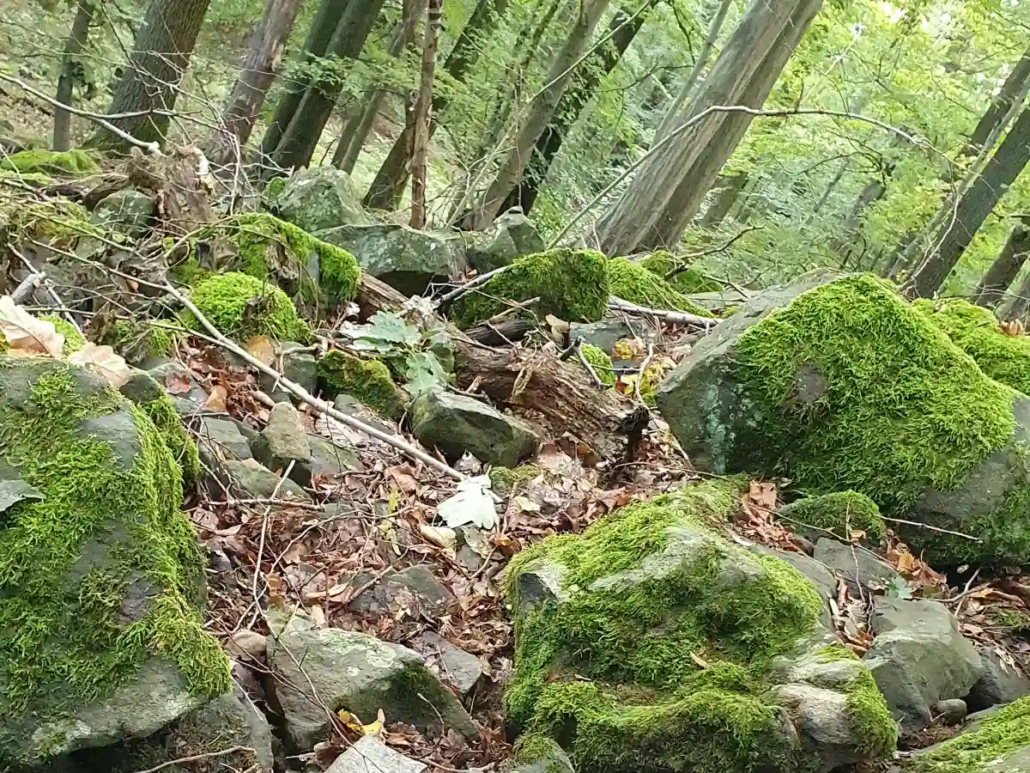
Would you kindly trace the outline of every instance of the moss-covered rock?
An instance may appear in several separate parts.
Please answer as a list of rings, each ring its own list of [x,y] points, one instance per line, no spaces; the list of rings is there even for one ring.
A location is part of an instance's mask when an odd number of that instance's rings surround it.
[[[198,451],[190,434],[186,430],[171,398],[160,383],[146,372],[136,370],[120,388],[121,394],[138,406],[145,412],[161,435],[165,444],[182,471],[184,487],[201,480],[201,466]]]
[[[870,496],[887,515],[975,535],[981,543],[918,527],[899,526],[906,541],[941,565],[999,561],[1020,563],[1030,559],[1030,399],[989,377],[921,312],[914,309],[887,283],[871,276],[847,276],[828,283],[823,275],[806,277],[797,286],[751,299],[740,312],[700,342],[658,389],[657,404],[695,466],[711,472],[749,472],[790,477],[800,488],[817,491],[847,488]]]
[[[327,353],[318,363],[319,382],[326,397],[331,400],[340,394],[350,395],[382,415],[398,421],[407,409],[408,397],[395,383],[387,366],[378,360],[366,360],[339,350],[334,350]]]
[[[723,289],[721,284],[709,278],[698,268],[691,266],[683,268],[683,261],[667,251],[656,251],[643,259],[640,264],[648,270],[667,281],[675,290],[686,295],[697,293],[717,292]]]
[[[985,374],[1026,394],[1030,394],[1030,336],[1011,336],[1002,332],[999,321],[991,310],[970,303],[962,299],[948,299],[937,301],[922,299],[913,303],[914,308],[925,313],[936,326],[948,335],[955,344],[973,358]]]
[[[603,350],[593,345],[583,343],[580,348],[584,360],[589,363],[594,372],[603,384],[608,387],[614,387],[616,380],[612,358]]]
[[[0,170],[24,173],[60,174],[75,176],[82,176],[100,171],[98,164],[88,152],[80,149],[74,149],[69,151],[59,152],[44,150],[28,150],[12,154],[0,160]]]
[[[0,764],[29,761],[80,748],[107,744],[123,736],[151,734],[179,715],[230,689],[229,665],[217,642],[204,631],[202,619],[205,561],[188,520],[181,512],[182,474],[161,434],[144,411],[130,404],[100,378],[51,358],[0,358],[0,471],[4,480],[25,483],[37,492],[9,506],[0,516],[0,656]]]
[[[190,294],[190,299],[204,316],[223,334],[241,341],[257,335],[266,335],[278,340],[305,340],[310,332],[306,324],[298,316],[294,305],[282,290],[275,286],[244,273],[230,272],[225,274],[208,276],[197,283]],[[204,332],[198,320],[188,310],[184,315],[184,323],[192,329]]]
[[[687,487],[620,510],[589,527],[583,535],[551,537],[516,556],[507,570],[505,592],[515,611],[515,672],[505,697],[509,717],[522,731],[553,738],[570,753],[580,773],[639,771],[645,758],[647,771],[816,771],[883,755],[894,747],[893,723],[881,702],[877,707],[882,723],[866,724],[869,714],[849,708],[847,688],[865,669],[855,660],[847,685],[830,686],[821,667],[797,672],[791,667],[833,638],[818,631],[821,602],[812,584],[792,566],[774,557],[750,554],[717,530],[738,507],[740,490],[735,483],[721,481]],[[832,744],[792,717],[821,713],[821,727],[833,722]]]
[[[157,203],[152,197],[134,188],[125,188],[106,197],[96,206],[91,215],[91,222],[101,227],[121,232],[137,238],[145,233],[152,223],[157,210]]]
[[[880,542],[886,535],[886,524],[875,502],[863,494],[852,491],[846,491],[807,497],[789,504],[780,509],[777,515],[787,520],[795,528],[811,528],[818,531],[829,531],[839,538],[849,542],[852,532],[863,531],[869,541]]]
[[[628,258],[615,258],[607,261],[607,270],[611,295],[638,305],[658,309],[679,311],[706,317],[712,316],[709,312],[691,301],[673,287],[660,276]]]
[[[130,363],[138,363],[150,358],[167,357],[173,353],[175,346],[175,335],[168,329],[156,326],[145,320],[114,320],[113,323],[103,329],[99,342],[110,346]]]
[[[596,321],[606,312],[609,293],[609,285],[605,257],[591,250],[557,249],[516,259],[508,269],[457,299],[450,307],[448,315],[462,327],[469,327],[508,308],[510,301],[524,301],[536,298],[541,299],[531,308],[540,318],[550,313],[566,321]]]
[[[271,203],[271,207],[278,216],[310,233],[347,225],[368,224],[370,220],[361,204],[361,199],[347,173],[330,166],[319,166],[300,170],[282,184],[282,188]]]

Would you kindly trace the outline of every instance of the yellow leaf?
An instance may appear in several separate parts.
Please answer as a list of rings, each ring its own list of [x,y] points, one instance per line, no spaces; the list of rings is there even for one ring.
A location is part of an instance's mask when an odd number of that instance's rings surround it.
[[[70,363],[84,367],[101,375],[115,388],[122,386],[128,381],[131,375],[131,370],[123,358],[114,352],[110,346],[104,345],[100,346],[88,341],[80,349],[72,354],[68,359]]]
[[[11,296],[2,296],[0,300],[0,333],[6,341],[8,346],[7,353],[13,356],[43,354],[60,359],[63,353],[64,336],[56,331],[54,325],[49,321],[37,319],[15,303]]]
[[[245,344],[245,350],[264,364],[270,366],[276,361],[276,351],[275,346],[271,338],[267,336],[254,336],[247,340]]]
[[[364,735],[364,727],[359,718],[350,712],[341,708],[336,714],[345,727],[356,735]]]
[[[381,708],[377,713],[377,719],[368,725],[363,726],[363,734],[365,735],[380,736],[385,724],[385,714]]]

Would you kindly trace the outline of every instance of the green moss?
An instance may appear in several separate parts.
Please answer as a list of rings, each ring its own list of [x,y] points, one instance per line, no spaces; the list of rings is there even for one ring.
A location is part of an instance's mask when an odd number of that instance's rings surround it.
[[[197,283],[190,295],[192,301],[206,318],[225,335],[243,341],[257,335],[267,335],[277,340],[303,341],[310,335],[307,325],[298,316],[292,302],[279,288],[243,273],[232,272],[209,276]],[[184,312],[184,322],[188,328],[202,331],[199,321],[188,312]]]
[[[888,755],[895,750],[898,739],[898,724],[893,717],[871,673],[863,668],[845,689],[846,695],[846,708],[853,731],[858,738],[862,739],[861,749],[875,756]],[[857,655],[839,644],[823,648],[818,657],[821,662],[828,662],[844,660],[858,661]]]
[[[126,320],[116,320],[105,332],[101,343],[108,345],[130,362],[137,362],[147,358],[170,356],[175,348],[175,336],[170,330],[154,326],[145,321],[137,322]]]
[[[688,295],[698,293],[717,292],[723,289],[719,283],[709,278],[699,269],[695,267],[682,268],[683,260],[666,251],[657,251],[648,256],[641,261],[641,265],[645,268],[668,282],[671,287],[682,294]]]
[[[88,211],[79,204],[62,199],[57,199],[44,202],[34,202],[17,208],[11,215],[7,230],[11,242],[16,244],[23,240],[33,239],[50,242],[73,243],[83,238],[104,236],[103,229],[90,222]]]
[[[99,171],[99,166],[89,153],[80,149],[74,149],[66,152],[56,152],[45,150],[28,150],[10,155],[0,160],[0,170],[12,171],[24,173],[66,174],[80,176]]]
[[[507,270],[457,299],[449,308],[449,317],[465,329],[510,308],[510,301],[523,301],[540,298],[531,309],[541,318],[550,313],[566,321],[597,321],[605,313],[609,294],[605,258],[599,253],[588,250],[558,249],[547,252],[518,258]]]
[[[640,264],[625,258],[615,258],[608,261],[609,288],[612,295],[635,304],[651,308],[680,311],[706,317],[712,316],[708,311],[692,302],[663,279]]]
[[[975,305],[961,299],[951,299],[936,301],[922,299],[914,302],[912,307],[921,311],[959,347],[974,359],[986,375],[1026,394],[1030,394],[1030,336],[1010,336],[1002,332],[1000,324],[992,311]]]
[[[280,198],[286,187],[288,180],[286,177],[277,177],[269,181],[264,190],[263,195],[264,201],[268,204],[273,203]]]
[[[201,466],[197,448],[192,438],[184,426],[174,404],[166,393],[157,398],[141,406],[161,436],[166,446],[183,472],[184,484],[201,481]]]
[[[8,633],[0,639],[0,726],[15,731],[23,724],[70,716],[84,705],[109,696],[120,685],[133,679],[144,660],[159,652],[178,666],[192,693],[214,696],[230,688],[228,663],[217,642],[204,631],[202,617],[205,562],[189,522],[181,512],[182,476],[162,436],[145,413],[81,370],[53,360],[0,360],[0,394],[0,446],[20,477],[43,493],[44,500],[20,502],[5,512],[0,537],[0,629]],[[106,443],[80,428],[85,420],[126,432],[125,416],[134,432],[132,443],[117,433]],[[121,605],[128,594],[144,593],[145,606],[126,620]]]
[[[82,334],[65,319],[55,314],[42,315],[38,318],[51,322],[54,326],[56,331],[64,336],[65,339],[63,349],[63,353],[67,355],[79,350],[86,342]]]
[[[881,542],[886,535],[885,522],[875,502],[863,494],[852,491],[845,491],[808,497],[796,501],[780,509],[778,515],[795,524],[829,531],[844,540],[850,540],[850,532],[857,530],[864,531],[869,541]]]
[[[319,380],[324,394],[330,400],[342,393],[350,395],[385,416],[395,420],[401,419],[407,408],[407,399],[405,394],[394,382],[386,365],[376,360],[365,360],[337,349],[327,353],[318,363]]]
[[[616,380],[613,363],[611,357],[601,349],[591,344],[584,344],[580,345],[580,350],[584,358],[591,366],[597,376],[606,387],[614,387]]]
[[[552,738],[539,734],[529,734],[521,737],[515,745],[513,758],[516,767],[545,763],[544,773],[563,773],[567,769],[560,761],[564,756],[564,752],[561,748]]]
[[[488,473],[493,491],[503,497],[510,496],[512,492],[523,487],[540,474],[539,468],[534,465],[526,464],[515,468],[499,467],[492,467]]]

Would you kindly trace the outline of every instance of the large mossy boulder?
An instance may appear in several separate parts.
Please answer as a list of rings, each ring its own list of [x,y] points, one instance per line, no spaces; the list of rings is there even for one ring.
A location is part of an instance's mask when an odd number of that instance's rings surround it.
[[[254,336],[264,335],[276,340],[300,340],[307,337],[310,332],[305,322],[298,316],[295,306],[286,294],[276,286],[239,271],[205,277],[197,283],[190,294],[190,299],[204,317],[226,336],[242,341]],[[187,326],[200,332],[207,332],[196,317],[187,311],[183,314]]]
[[[973,360],[885,282],[869,275],[846,276],[828,282],[825,273],[804,278],[798,285],[756,297],[704,339],[663,382],[656,395],[659,409],[697,468],[714,473],[749,472],[790,477],[799,488],[815,492],[851,489],[873,498],[885,515],[975,536],[975,540],[915,526],[899,525],[904,539],[939,565],[1030,561],[1030,398],[986,376]]]
[[[157,203],[154,198],[135,188],[124,188],[104,198],[94,209],[90,217],[92,223],[102,228],[114,230],[136,238],[142,236],[152,224],[157,211]]]
[[[515,615],[515,671],[506,695],[507,715],[521,733],[555,739],[573,758],[580,773],[775,771],[819,771],[880,757],[894,749],[897,728],[865,667],[818,625],[822,603],[813,585],[790,564],[768,555],[753,555],[727,538],[721,530],[739,505],[740,489],[732,482],[719,481],[686,487],[647,502],[630,505],[595,523],[582,534],[549,538],[518,555],[507,570],[506,593]]]
[[[32,765],[57,755],[148,735],[231,688],[228,663],[218,644],[203,628],[205,558],[182,511],[182,474],[163,435],[146,414],[92,374],[54,359],[0,357],[0,486],[4,505],[0,520],[0,765]]]
[[[512,210],[497,217],[486,231],[463,234],[467,244],[466,254],[470,265],[481,274],[491,271],[510,264],[518,257],[544,252],[546,248],[545,242],[530,220],[520,211]]]
[[[80,149],[58,152],[41,149],[27,150],[12,154],[0,160],[0,171],[10,171],[25,174],[39,174],[71,176],[83,176],[100,171],[99,167],[93,156],[86,151]]]
[[[348,225],[364,225],[370,222],[361,204],[361,199],[347,173],[330,166],[321,166],[299,170],[287,181],[272,205],[273,211],[281,218],[310,233]]]

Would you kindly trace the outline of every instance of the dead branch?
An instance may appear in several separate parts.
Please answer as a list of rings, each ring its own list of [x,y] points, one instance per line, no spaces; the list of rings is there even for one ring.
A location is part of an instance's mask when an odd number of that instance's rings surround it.
[[[608,308],[614,310],[638,316],[649,316],[659,318],[671,323],[684,324],[700,327],[707,331],[714,328],[720,320],[677,311],[656,309],[640,306],[613,296],[609,299]]]

